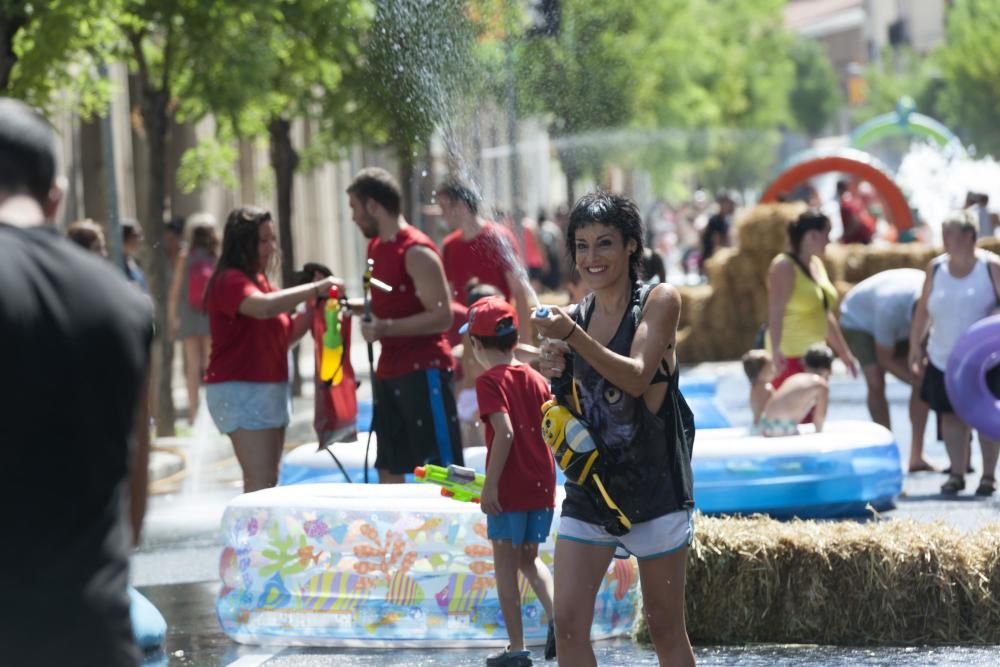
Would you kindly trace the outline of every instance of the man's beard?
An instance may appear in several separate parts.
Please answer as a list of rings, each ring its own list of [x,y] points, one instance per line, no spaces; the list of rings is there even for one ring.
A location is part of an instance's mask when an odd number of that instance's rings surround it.
[[[359,228],[365,238],[370,239],[376,238],[379,234],[377,220],[373,217],[365,216],[359,225]]]

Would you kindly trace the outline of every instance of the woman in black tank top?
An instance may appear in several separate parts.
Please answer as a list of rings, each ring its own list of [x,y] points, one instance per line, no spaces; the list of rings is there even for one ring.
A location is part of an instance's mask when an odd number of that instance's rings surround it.
[[[689,411],[677,389],[677,362],[674,350],[681,298],[673,286],[640,287],[638,272],[643,250],[641,217],[633,201],[600,191],[583,197],[574,205],[567,232],[568,249],[585,284],[592,290],[572,315],[556,307],[548,317],[533,317],[532,322],[547,340],[541,347],[540,371],[550,379],[561,378],[571,357],[575,396],[556,396],[567,405],[573,405],[595,437],[603,443],[602,454],[607,490],[631,523],[629,533],[638,534],[644,524],[680,512],[688,516],[693,505],[690,462],[693,431]],[[555,618],[558,658],[564,665],[596,665],[589,636],[597,590],[615,552],[614,542],[558,539],[555,557]],[[645,614],[661,666],[695,664],[684,621],[684,595],[687,545],[683,542],[678,548],[640,558],[639,567]],[[578,485],[567,482],[562,518],[601,531],[606,524],[597,502]],[[566,379],[554,383],[572,387]]]

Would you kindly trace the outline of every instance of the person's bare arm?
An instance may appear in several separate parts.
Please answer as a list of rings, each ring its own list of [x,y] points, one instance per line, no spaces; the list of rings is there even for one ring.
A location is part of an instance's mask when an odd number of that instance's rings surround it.
[[[795,278],[794,269],[790,261],[783,260],[772,264],[769,270],[768,303],[768,334],[771,342],[772,356],[777,372],[782,372],[785,364],[785,358],[781,351],[783,320],[788,302],[791,296]]]
[[[383,338],[437,334],[447,331],[452,323],[451,303],[442,263],[434,251],[424,246],[414,246],[407,250],[405,257],[406,270],[414,283],[417,297],[425,310],[410,316],[398,319],[381,319],[374,317],[368,322],[362,321],[362,335],[370,342]]]
[[[647,299],[642,319],[636,329],[629,356],[618,355],[592,338],[567,315],[563,309],[554,306],[549,317],[532,319],[543,335],[558,339],[563,339],[610,383],[632,396],[639,397],[645,392],[662,359],[670,352],[670,367],[674,366],[676,361],[674,348],[681,304],[679,293],[675,288],[667,284],[660,284],[653,288]]]
[[[829,387],[828,382],[824,379],[818,378],[819,383],[817,398],[813,411],[813,421],[816,433],[822,432],[827,411],[829,395]]]
[[[291,326],[289,338],[289,347],[293,346],[301,340],[305,333],[309,331],[315,315],[315,307],[311,299],[306,301],[306,307],[292,316],[291,321]]]
[[[168,326],[167,330],[172,338],[176,338],[176,334],[179,324],[177,313],[183,279],[183,271],[188,253],[187,249],[181,249],[178,255],[175,265],[168,300]]]
[[[838,322],[832,311],[828,311],[827,315],[828,327],[827,341],[839,359],[844,363],[852,377],[857,377],[857,373],[858,363],[846,342]]]
[[[128,484],[129,501],[128,506],[129,519],[133,538],[133,546],[138,546],[141,536],[141,531],[147,504],[148,490],[148,469],[150,445],[150,425],[149,392],[150,375],[147,369],[139,394],[135,415],[134,432],[135,444],[132,456],[131,469]]]
[[[908,362],[910,369],[914,376],[920,376],[924,360],[923,343],[928,333],[930,326],[930,318],[928,310],[928,302],[932,287],[934,272],[934,261],[928,264],[922,293],[914,312],[910,335]]]
[[[340,279],[331,276],[318,281],[269,293],[255,293],[243,299],[238,308],[239,313],[255,319],[268,319],[290,311],[296,306],[301,303],[328,293],[329,289],[335,285],[343,289],[343,283]]]
[[[912,385],[914,376],[908,367],[907,362],[897,357],[894,348],[884,346],[875,342],[876,360],[879,366],[888,371],[893,375],[902,381]]]
[[[480,500],[481,507],[486,514],[496,515],[503,511],[499,501],[499,481],[512,447],[514,432],[508,413],[495,412],[487,416],[494,431],[494,436],[490,450],[490,460],[485,475],[485,480],[482,494]]]
[[[514,299],[519,323],[526,323],[521,328],[521,338],[524,342],[533,343],[535,339],[534,332],[530,324],[531,309],[536,305],[531,302],[528,291],[523,281],[519,279],[517,274],[513,271],[505,271],[505,277],[508,288]]]
[[[1000,256],[999,256],[992,252],[983,252],[985,257],[989,274],[992,281],[995,294],[1000,298]],[[994,309],[993,313],[997,313],[997,309]],[[1000,304],[998,304],[998,308],[1000,308]]]

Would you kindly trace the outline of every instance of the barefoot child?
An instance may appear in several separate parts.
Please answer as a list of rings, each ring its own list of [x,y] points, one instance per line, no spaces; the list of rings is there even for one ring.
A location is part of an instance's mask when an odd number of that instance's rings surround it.
[[[547,382],[536,370],[515,360],[514,351],[518,341],[517,314],[513,307],[501,297],[485,297],[470,306],[468,321],[459,332],[469,334],[469,345],[478,362],[486,369],[475,381],[479,409],[484,426],[487,451],[487,467],[480,503],[487,516],[487,532],[492,544],[498,596],[510,643],[506,650],[489,657],[486,665],[502,667],[526,667],[531,665],[530,651],[525,650],[517,574],[519,570],[536,594],[550,621],[546,655],[554,654],[552,598],[553,588],[551,573],[538,557],[538,546],[547,539],[553,516],[556,485],[554,463],[540,432],[540,407],[551,395]]]
[[[797,424],[813,409],[813,422],[817,433],[821,432],[825,418],[828,401],[828,379],[830,375],[833,356],[832,349],[822,344],[810,346],[804,358],[805,370],[790,377],[775,391],[765,405],[760,424],[762,436],[772,437],[798,434]]]
[[[751,384],[750,395],[750,401],[753,417],[753,431],[758,433],[761,418],[764,408],[774,391],[771,381],[775,374],[775,368],[770,355],[765,349],[753,349],[743,355],[742,360],[744,370]]]

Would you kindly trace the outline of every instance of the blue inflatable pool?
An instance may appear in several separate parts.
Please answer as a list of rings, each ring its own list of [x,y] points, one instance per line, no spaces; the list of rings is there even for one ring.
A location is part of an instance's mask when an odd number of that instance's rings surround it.
[[[892,508],[902,486],[902,472],[898,448],[890,431],[874,423],[862,421],[835,421],[826,423],[824,432],[816,434],[811,425],[801,425],[799,436],[772,438],[749,435],[746,428],[707,430],[697,434],[693,460],[696,507],[706,514],[739,514],[762,513],[779,518],[828,518],[865,515],[869,505],[879,511]]]
[[[763,513],[776,517],[827,518],[864,515],[869,505],[880,511],[892,508],[902,486],[902,473],[898,449],[891,432],[876,424],[862,421],[827,422],[824,433],[814,434],[811,424],[800,426],[801,435],[781,438],[750,436],[746,428],[705,429],[697,433],[692,462],[696,507],[705,514],[740,514]],[[316,451],[315,445],[304,445],[287,454],[282,463],[279,485],[332,482],[341,483],[346,480],[327,451]],[[354,482],[362,483],[366,433],[356,443],[337,443],[331,448]],[[482,471],[485,467],[485,447],[465,449],[465,464]],[[368,464],[374,463],[377,441],[374,437]],[[370,482],[377,482],[377,472],[369,470]],[[561,484],[565,480],[559,472],[556,480]]]

